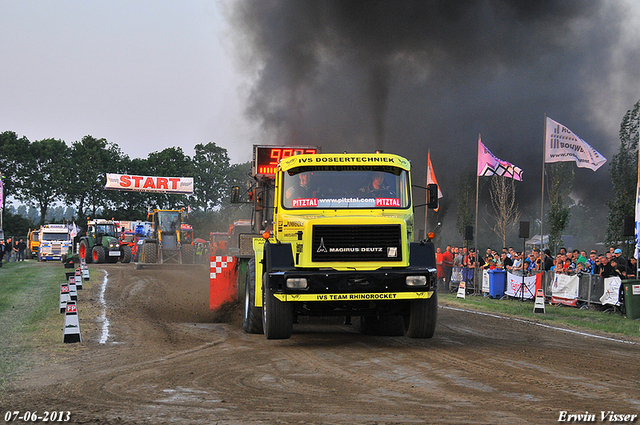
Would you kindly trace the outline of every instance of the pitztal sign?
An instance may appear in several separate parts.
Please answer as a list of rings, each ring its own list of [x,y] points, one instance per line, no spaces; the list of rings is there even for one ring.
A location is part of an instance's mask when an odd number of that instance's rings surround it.
[[[113,190],[151,192],[174,194],[192,194],[194,185],[192,177],[167,177],[145,176],[122,174],[113,174],[107,173],[105,189]]]

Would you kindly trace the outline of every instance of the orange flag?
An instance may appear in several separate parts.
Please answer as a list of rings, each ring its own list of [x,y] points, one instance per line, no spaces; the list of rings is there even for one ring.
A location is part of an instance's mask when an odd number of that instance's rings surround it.
[[[437,182],[433,168],[430,156],[430,150],[428,153],[427,175],[427,185],[430,184],[437,184]],[[443,197],[439,184],[438,187],[438,199],[442,198]],[[433,211],[437,211],[436,212],[440,209],[438,208]]]

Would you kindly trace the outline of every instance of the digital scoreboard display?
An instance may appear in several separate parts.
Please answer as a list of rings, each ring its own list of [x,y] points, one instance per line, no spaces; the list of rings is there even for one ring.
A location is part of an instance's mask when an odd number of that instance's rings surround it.
[[[277,164],[281,159],[296,155],[309,154],[315,154],[320,153],[320,147],[304,146],[306,147],[295,146],[254,146],[253,170],[253,174],[257,176],[275,176]]]

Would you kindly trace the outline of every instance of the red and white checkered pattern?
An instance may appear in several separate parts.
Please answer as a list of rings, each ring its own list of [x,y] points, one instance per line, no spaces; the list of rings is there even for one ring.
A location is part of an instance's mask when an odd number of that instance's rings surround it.
[[[230,256],[217,256],[211,257],[210,268],[210,278],[215,279],[218,273],[222,273],[223,270],[229,267],[233,263],[234,257]]]

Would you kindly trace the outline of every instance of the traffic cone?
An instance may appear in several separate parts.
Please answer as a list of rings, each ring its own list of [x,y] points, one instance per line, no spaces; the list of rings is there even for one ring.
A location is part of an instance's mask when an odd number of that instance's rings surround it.
[[[75,302],[72,301],[67,303],[66,309],[65,320],[65,324],[63,336],[63,343],[71,343],[82,342],[79,324],[79,320],[77,311],[77,307]]]
[[[457,294],[457,298],[459,298],[466,299],[465,282],[460,282],[459,285]]]
[[[537,289],[536,294],[534,309],[534,313],[545,313],[545,299],[544,294],[542,289]]]

